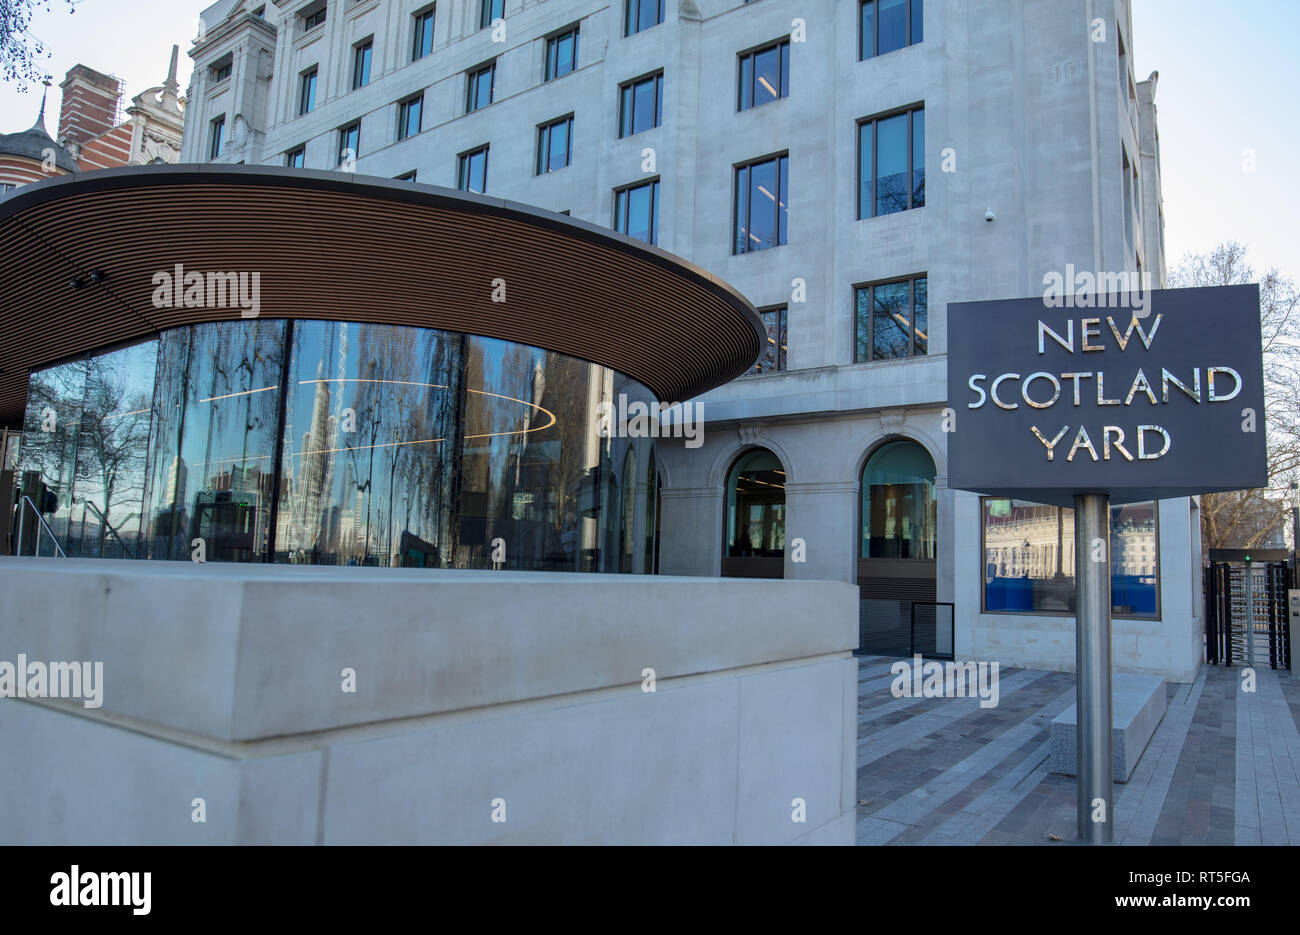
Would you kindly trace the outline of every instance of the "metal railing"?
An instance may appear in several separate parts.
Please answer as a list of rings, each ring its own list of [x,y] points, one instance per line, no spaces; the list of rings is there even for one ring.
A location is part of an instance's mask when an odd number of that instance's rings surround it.
[[[41,535],[43,531],[49,535],[51,542],[59,557],[68,558],[53,531],[46,522],[30,497],[23,495],[19,497],[18,510],[19,518],[17,539],[15,553],[21,557],[26,525],[26,517],[29,509],[37,521],[36,538],[33,555],[39,557],[41,545]]]

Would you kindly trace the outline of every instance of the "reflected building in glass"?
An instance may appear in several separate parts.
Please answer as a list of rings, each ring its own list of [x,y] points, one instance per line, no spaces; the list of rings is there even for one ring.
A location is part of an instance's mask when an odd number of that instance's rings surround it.
[[[22,469],[40,472],[58,498],[50,525],[69,555],[205,561],[645,573],[653,570],[657,486],[653,438],[627,438],[600,431],[600,402],[621,396],[653,406],[657,401],[645,386],[606,367],[518,343],[439,330],[353,322],[255,319],[206,323],[167,330],[156,340],[34,371],[30,376]]]

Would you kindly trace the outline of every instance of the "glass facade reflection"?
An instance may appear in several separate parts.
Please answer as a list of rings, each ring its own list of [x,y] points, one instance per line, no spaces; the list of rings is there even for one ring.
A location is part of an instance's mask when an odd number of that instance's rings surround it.
[[[37,470],[58,495],[58,511],[46,517],[69,554],[158,559],[346,565],[647,572],[653,568],[657,484],[652,439],[606,438],[599,430],[600,404],[624,394],[631,401],[656,402],[647,388],[606,368],[533,347],[457,333],[362,323],[255,319],[203,324],[164,332],[160,339],[32,373],[24,433],[23,470]]]
[[[1075,548],[1073,510],[1018,500],[987,498],[983,500],[984,603],[985,611],[1075,614]],[[1110,554],[1113,616],[1159,618],[1158,533],[1154,501],[1111,507]]]

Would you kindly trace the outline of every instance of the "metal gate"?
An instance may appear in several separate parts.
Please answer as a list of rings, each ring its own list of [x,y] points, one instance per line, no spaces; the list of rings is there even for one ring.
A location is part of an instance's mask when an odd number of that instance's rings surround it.
[[[1258,666],[1266,664],[1273,669],[1291,669],[1291,638],[1288,607],[1288,589],[1293,586],[1294,573],[1285,562],[1211,561],[1204,575],[1205,598],[1206,661],[1213,664]]]

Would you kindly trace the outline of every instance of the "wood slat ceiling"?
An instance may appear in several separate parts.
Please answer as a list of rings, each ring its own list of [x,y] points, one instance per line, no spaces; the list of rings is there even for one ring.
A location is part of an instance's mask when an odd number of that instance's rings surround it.
[[[685,400],[747,372],[759,353],[766,331],[752,306],[730,286],[676,257],[582,221],[499,200],[427,186],[327,172],[244,166],[186,165],[103,170],[24,186],[0,202],[0,424],[20,424],[29,370],[186,324],[240,318],[238,308],[154,308],[154,274],[183,264],[186,271],[260,273],[260,317],[377,322],[456,331],[525,343],[608,366],[645,384],[663,401]],[[492,301],[497,279],[505,281],[506,302]],[[89,282],[91,269],[106,274],[101,283]]]

